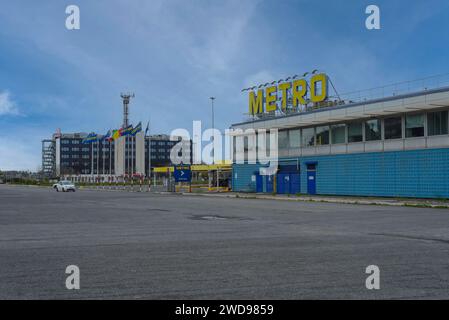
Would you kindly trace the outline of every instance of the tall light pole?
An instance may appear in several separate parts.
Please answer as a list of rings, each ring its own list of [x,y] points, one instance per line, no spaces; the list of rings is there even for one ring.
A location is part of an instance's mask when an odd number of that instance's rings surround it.
[[[129,114],[129,103],[131,98],[134,98],[134,93],[121,93],[121,97],[123,102],[123,128],[127,128],[129,125],[129,118],[128,120]],[[124,160],[123,165],[124,169],[123,171],[125,175],[127,173],[127,166],[128,168],[129,171],[129,155],[127,151],[128,136],[125,136],[124,146],[123,150],[124,154]],[[128,163],[128,167],[127,165],[127,161]]]
[[[212,118],[212,129],[214,129],[214,100],[217,98],[213,97],[210,97],[211,102]],[[213,144],[212,155],[213,165],[215,162],[215,145],[214,134],[212,137]]]

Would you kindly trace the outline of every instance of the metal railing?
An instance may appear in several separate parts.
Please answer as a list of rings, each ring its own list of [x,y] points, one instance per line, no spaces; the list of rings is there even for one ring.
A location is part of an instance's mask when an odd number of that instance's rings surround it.
[[[443,74],[408,81],[400,82],[378,87],[339,94],[339,96],[335,95],[329,97],[329,100],[342,100],[345,104],[352,103],[356,103],[385,98],[417,92],[424,91],[446,87],[449,87],[449,73]]]

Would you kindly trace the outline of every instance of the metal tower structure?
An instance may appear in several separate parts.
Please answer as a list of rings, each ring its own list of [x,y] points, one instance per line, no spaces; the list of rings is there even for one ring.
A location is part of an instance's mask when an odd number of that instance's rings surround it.
[[[123,93],[122,92],[121,97],[123,101],[123,128],[124,128],[128,127],[129,123],[129,118],[128,120],[129,112],[129,103],[131,98],[134,98],[134,93]]]
[[[42,171],[45,177],[54,177],[56,173],[56,160],[55,145],[55,141],[51,139],[44,139],[46,140],[42,140]]]

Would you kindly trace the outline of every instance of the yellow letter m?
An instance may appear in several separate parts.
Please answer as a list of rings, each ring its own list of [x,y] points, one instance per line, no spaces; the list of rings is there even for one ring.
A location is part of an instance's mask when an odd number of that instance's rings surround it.
[[[257,97],[254,91],[249,92],[249,114],[252,115],[263,113],[263,90],[258,90],[257,95]]]

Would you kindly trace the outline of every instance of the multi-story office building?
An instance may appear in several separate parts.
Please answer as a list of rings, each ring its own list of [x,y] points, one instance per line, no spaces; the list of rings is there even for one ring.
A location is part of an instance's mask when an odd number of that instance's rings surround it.
[[[150,166],[154,167],[170,165],[170,153],[173,147],[178,143],[182,143],[186,152],[182,155],[191,159],[191,151],[190,142],[184,140],[180,137],[176,137],[174,141],[170,140],[170,135],[155,135],[144,137],[142,132],[141,139],[141,147],[139,147],[139,139],[135,137],[121,138],[122,146],[118,145],[121,150],[116,150],[117,141],[112,141],[102,140],[87,144],[83,144],[83,139],[87,138],[87,133],[55,133],[51,139],[42,140],[42,166],[45,175],[52,177],[58,177],[66,175],[111,175],[118,176],[136,174],[148,174]],[[126,144],[124,153],[123,148]]]

